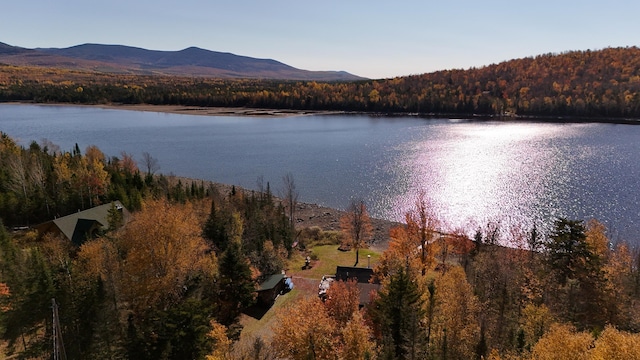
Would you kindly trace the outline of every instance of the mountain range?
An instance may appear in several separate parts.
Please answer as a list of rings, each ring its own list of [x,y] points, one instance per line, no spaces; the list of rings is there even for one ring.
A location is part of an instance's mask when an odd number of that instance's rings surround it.
[[[85,44],[64,48],[41,48],[31,49],[0,43],[0,63],[22,66],[35,66],[120,74],[151,75],[166,75],[223,78],[247,78],[291,80],[342,81],[363,80],[364,78],[342,71],[311,71],[299,69],[271,59],[261,59],[192,47],[177,51],[160,51],[120,45]]]

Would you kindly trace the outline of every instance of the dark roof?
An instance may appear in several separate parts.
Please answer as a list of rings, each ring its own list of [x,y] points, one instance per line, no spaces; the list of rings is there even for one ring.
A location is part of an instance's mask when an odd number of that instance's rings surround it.
[[[371,298],[372,293],[377,293],[381,286],[380,284],[364,283],[357,283],[356,285],[359,291],[359,305],[363,306],[370,303],[372,299]]]
[[[351,279],[355,279],[359,283],[368,283],[373,276],[373,269],[369,268],[349,267],[337,266],[336,271],[336,280],[347,281]]]
[[[83,242],[88,233],[93,229],[108,227],[108,215],[113,203],[109,203],[98,206],[49,221],[39,225],[36,227],[40,233],[44,233],[56,230],[56,229],[68,239],[74,241],[74,243],[78,241]],[[128,215],[128,213],[120,201],[113,202],[117,209],[122,209],[125,222]]]
[[[81,245],[87,238],[92,236],[93,231],[101,228],[102,224],[96,220],[90,219],[84,219],[80,218],[82,219],[78,219],[71,239],[72,243],[77,245]]]
[[[276,287],[279,283],[285,279],[285,275],[283,274],[273,274],[275,275],[270,275],[264,282],[259,285],[259,289],[256,291],[263,291],[270,290]]]

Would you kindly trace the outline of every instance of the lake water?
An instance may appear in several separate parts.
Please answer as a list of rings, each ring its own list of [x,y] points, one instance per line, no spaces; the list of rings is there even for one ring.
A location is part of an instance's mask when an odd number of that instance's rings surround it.
[[[423,191],[449,228],[463,228],[470,232],[489,221],[500,222],[504,234],[512,227],[530,228],[534,224],[545,230],[560,216],[576,219],[596,218],[607,225],[612,239],[640,243],[640,126],[590,123],[495,122],[404,117],[373,117],[362,115],[305,116],[280,118],[222,117],[184,115],[66,106],[0,105],[0,129],[26,146],[32,140],[47,139],[70,151],[76,143],[83,149],[96,144],[107,156],[118,156],[123,150],[140,160],[144,151],[158,159],[161,172],[255,188],[258,176],[269,182],[276,195],[286,173],[292,173],[302,201],[344,209],[352,198],[363,198],[373,216],[401,221],[404,213],[413,206],[419,193]]]

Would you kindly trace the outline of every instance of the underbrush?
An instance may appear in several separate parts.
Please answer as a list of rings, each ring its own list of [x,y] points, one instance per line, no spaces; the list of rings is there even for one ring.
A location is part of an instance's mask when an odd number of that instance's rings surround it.
[[[300,232],[298,236],[298,245],[300,249],[304,249],[311,248],[316,246],[331,245],[339,245],[342,241],[342,233],[339,231],[326,231],[317,226],[312,226],[314,227],[303,228]]]

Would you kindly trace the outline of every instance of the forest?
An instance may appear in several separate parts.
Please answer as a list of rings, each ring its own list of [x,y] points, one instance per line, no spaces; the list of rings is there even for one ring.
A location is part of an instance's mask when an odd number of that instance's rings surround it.
[[[626,47],[539,55],[466,70],[445,70],[431,73],[386,79],[346,82],[282,81],[253,79],[227,80],[197,77],[143,76],[123,75],[32,67],[19,67],[0,64],[0,101],[30,101],[42,103],[107,104],[142,104],[214,107],[240,107],[307,110],[324,110],[389,114],[404,114],[461,116],[578,118],[615,119],[640,119],[640,48]]]
[[[294,222],[297,194],[292,176],[284,176],[281,199],[273,195],[270,183],[259,182],[259,192],[234,188],[222,192],[199,181],[190,182],[162,175],[150,153],[138,161],[128,153],[108,157],[95,146],[62,150],[54,144],[32,142],[27,148],[18,144],[3,132],[0,144],[0,309],[0,348],[5,355],[23,359],[50,358],[53,348],[52,298],[58,303],[60,329],[55,336],[64,339],[64,359],[578,359],[640,359],[640,251],[624,243],[611,244],[605,227],[596,220],[557,219],[548,235],[533,229],[504,229],[492,222],[466,233],[445,228],[432,211],[425,195],[420,195],[403,223],[390,230],[387,244],[374,263],[375,280],[382,285],[367,305],[359,307],[360,293],[354,281],[334,282],[323,301],[316,294],[298,288],[275,302],[271,327],[257,336],[243,336],[242,316],[256,303],[255,286],[267,276],[285,269],[294,274],[301,260],[322,245],[350,247],[353,258],[368,245],[372,229],[365,203],[353,201],[340,221],[340,231],[301,228]],[[59,236],[38,233],[27,227],[50,219],[119,199],[132,213],[127,222],[110,211],[108,228],[79,245]]]

